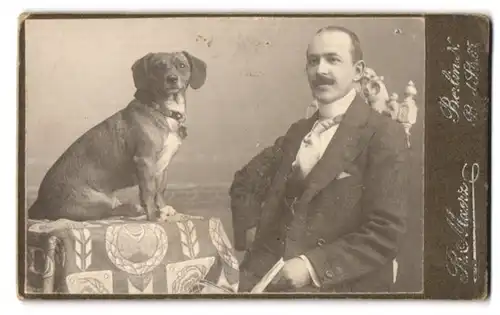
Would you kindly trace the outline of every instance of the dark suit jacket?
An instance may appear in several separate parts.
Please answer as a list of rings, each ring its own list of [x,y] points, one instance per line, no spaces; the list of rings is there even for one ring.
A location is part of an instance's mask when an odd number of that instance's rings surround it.
[[[241,266],[242,272],[241,286],[243,291],[254,285],[280,257],[289,259],[303,254],[310,260],[321,282],[320,291],[353,292],[389,292],[392,281],[392,262],[398,252],[401,237],[404,233],[407,208],[405,199],[406,173],[404,166],[407,152],[405,133],[402,125],[388,117],[372,110],[360,97],[356,97],[346,113],[322,158],[303,182],[303,191],[292,210],[284,205],[283,198],[290,169],[304,136],[310,131],[317,117],[317,113],[309,119],[302,119],[291,126],[285,136],[279,138],[272,147],[267,148],[235,174],[234,181],[230,190],[236,250],[244,250],[244,233],[249,227],[258,226],[256,237]],[[340,179],[336,178],[343,172],[351,175]]]

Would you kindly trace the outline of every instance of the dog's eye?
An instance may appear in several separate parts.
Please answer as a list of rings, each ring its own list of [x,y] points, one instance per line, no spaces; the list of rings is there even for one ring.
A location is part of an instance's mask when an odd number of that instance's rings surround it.
[[[185,68],[186,66],[187,65],[180,63],[182,64],[179,64],[180,69],[181,68]]]

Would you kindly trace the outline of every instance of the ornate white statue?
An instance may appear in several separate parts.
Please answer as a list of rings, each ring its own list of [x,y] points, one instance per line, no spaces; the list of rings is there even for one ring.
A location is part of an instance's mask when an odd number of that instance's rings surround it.
[[[405,99],[401,102],[398,101],[398,94],[392,93],[390,96],[384,82],[384,78],[382,76],[378,76],[374,70],[370,68],[366,68],[365,73],[359,82],[358,91],[360,94],[371,107],[378,112],[389,116],[393,119],[401,123],[404,127],[406,135],[408,147],[411,147],[410,138],[410,129],[416,121],[418,112],[418,107],[416,106],[415,97],[417,95],[417,91],[413,82],[410,80],[405,90]]]

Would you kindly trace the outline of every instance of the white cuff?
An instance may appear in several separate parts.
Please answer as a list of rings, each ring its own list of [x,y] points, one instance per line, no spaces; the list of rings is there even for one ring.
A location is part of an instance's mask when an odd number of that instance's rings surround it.
[[[315,286],[319,288],[320,286],[320,282],[318,277],[312,265],[307,257],[303,255],[298,256],[306,263],[306,267],[308,270],[311,277],[312,281]]]

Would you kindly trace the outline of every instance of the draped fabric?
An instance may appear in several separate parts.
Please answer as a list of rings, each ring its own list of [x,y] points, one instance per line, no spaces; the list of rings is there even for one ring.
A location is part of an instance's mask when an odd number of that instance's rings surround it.
[[[175,222],[158,222],[111,220],[76,222],[66,220],[48,221],[28,220],[27,272],[27,293],[103,294],[151,294],[222,293],[232,293],[238,291],[238,263],[232,247],[222,224],[218,218],[204,218],[202,219],[191,219]]]

